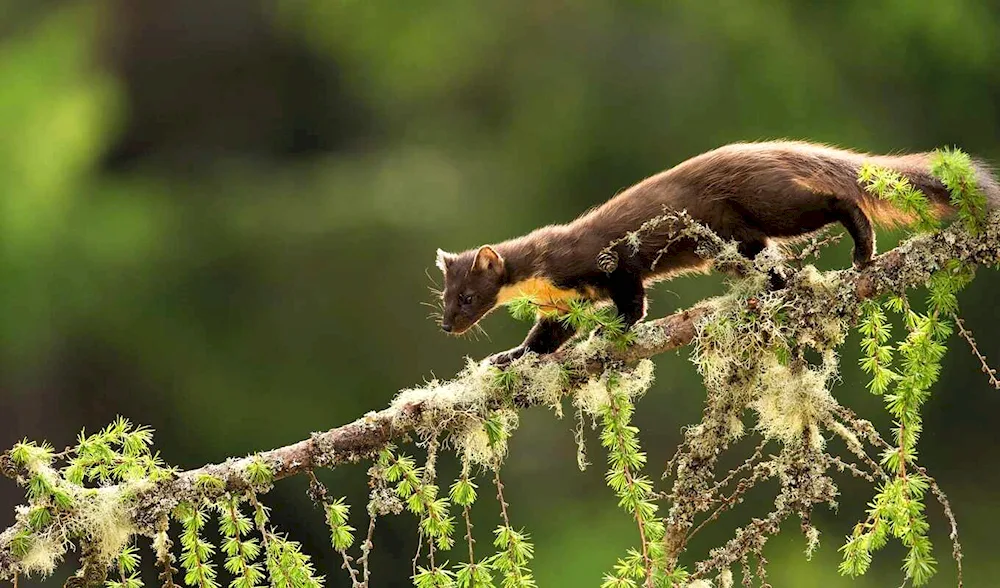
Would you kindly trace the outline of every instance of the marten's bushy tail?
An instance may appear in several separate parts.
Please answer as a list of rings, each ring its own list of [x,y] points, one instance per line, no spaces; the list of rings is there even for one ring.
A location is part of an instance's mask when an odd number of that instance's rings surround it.
[[[946,217],[955,211],[950,192],[940,179],[934,176],[930,171],[932,153],[919,153],[897,156],[879,156],[866,158],[866,162],[898,172],[908,179],[912,186],[922,192],[930,201],[932,214],[938,218]],[[862,188],[860,204],[866,215],[877,225],[888,226],[910,225],[916,221],[914,216],[896,207],[889,201],[870,193]],[[977,187],[986,198],[987,211],[1000,208],[1000,184],[989,165],[983,162],[973,159],[971,163],[975,171]]]

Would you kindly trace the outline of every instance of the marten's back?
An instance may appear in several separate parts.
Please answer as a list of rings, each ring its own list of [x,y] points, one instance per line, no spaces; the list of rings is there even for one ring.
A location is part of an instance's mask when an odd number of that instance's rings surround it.
[[[853,198],[878,225],[910,222],[904,214],[868,195],[858,183],[858,173],[864,163],[890,168],[906,176],[914,186],[922,191],[945,213],[950,197],[944,185],[930,173],[930,154],[873,155],[811,143],[792,141],[767,142],[730,144],[691,158],[670,169],[641,181],[578,220],[596,229],[608,227],[612,235],[635,229],[645,221],[661,213],[663,206],[687,210],[695,218],[712,226],[724,221],[720,216],[733,209],[766,226],[773,237],[792,236],[816,230],[833,198]],[[1000,199],[1000,188],[986,165],[975,161],[980,188],[994,201]]]
[[[914,220],[885,201],[869,195],[857,182],[861,165],[868,163],[898,171],[931,199],[932,208],[940,216],[951,210],[950,196],[944,185],[930,173],[930,153],[875,155],[804,142],[775,141],[726,145],[687,160],[670,169],[639,182],[557,231],[573,244],[560,248],[563,257],[592,259],[602,247],[663,213],[664,208],[687,211],[692,217],[713,229],[721,237],[742,242],[801,237],[837,221],[845,224],[845,209],[860,209],[871,222],[880,225],[906,224]],[[671,239],[672,235],[657,231],[644,235],[639,253],[632,260],[644,275],[667,273],[693,265],[691,242],[671,246],[676,255],[663,257],[656,271],[649,272],[648,264]],[[986,165],[974,161],[979,185],[993,206],[1000,200],[1000,188]]]

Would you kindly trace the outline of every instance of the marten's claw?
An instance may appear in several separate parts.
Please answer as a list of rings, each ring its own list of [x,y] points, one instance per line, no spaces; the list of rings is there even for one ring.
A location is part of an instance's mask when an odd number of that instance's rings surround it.
[[[503,368],[521,357],[526,353],[526,349],[522,346],[519,346],[504,352],[498,353],[488,357],[486,361],[496,367]]]

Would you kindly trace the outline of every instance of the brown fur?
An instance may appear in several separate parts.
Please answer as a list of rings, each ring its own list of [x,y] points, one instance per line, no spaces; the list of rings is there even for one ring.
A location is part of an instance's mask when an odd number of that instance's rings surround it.
[[[668,209],[683,210],[727,240],[736,240],[743,254],[752,258],[771,242],[795,240],[837,221],[845,226],[855,243],[854,264],[861,266],[869,263],[874,253],[873,223],[880,225],[908,224],[914,219],[862,189],[857,180],[860,168],[865,162],[899,171],[931,200],[933,212],[942,216],[951,210],[949,191],[929,171],[929,154],[872,155],[804,142],[778,141],[732,144],[704,153],[640,182],[566,225],[547,226],[519,238],[459,254],[439,254],[439,264],[445,273],[445,325],[461,332],[520,290],[554,303],[573,297],[613,301],[629,326],[645,313],[644,285],[682,273],[705,269],[709,263],[697,255],[694,242],[685,238],[672,243],[654,268],[650,265],[672,236],[667,228],[644,235],[637,252],[625,243],[617,247],[618,267],[608,275],[597,266],[597,257],[607,245]],[[541,321],[519,350],[552,351],[570,336],[563,327],[545,326]],[[1000,200],[1000,188],[986,166],[976,162],[979,185],[992,204]],[[475,304],[456,304],[455,298],[473,295]]]

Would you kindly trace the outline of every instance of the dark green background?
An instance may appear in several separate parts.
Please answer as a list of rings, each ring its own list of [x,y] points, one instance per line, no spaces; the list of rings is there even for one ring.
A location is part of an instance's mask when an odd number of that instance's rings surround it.
[[[136,0],[53,2],[0,0],[0,446],[26,437],[66,445],[83,425],[93,430],[120,414],[154,427],[165,459],[183,468],[289,443],[386,405],[398,389],[459,370],[466,354],[476,358],[519,342],[526,328],[499,313],[485,321],[493,341],[448,339],[424,315],[435,248],[464,249],[569,219],[645,176],[728,141],[789,137],[887,153],[956,145],[992,161],[1000,161],[1000,10],[980,0],[799,2],[776,0],[646,2],[293,0],[258,4],[241,0]],[[537,542],[536,573],[541,587],[593,586],[638,535],[603,483],[603,453],[591,438],[591,470],[577,471],[572,424],[538,408],[525,413],[504,470],[515,525],[525,525]],[[1000,394],[989,387],[963,342],[956,339],[927,410],[921,458],[950,494],[965,545],[966,587],[1000,586],[997,416]],[[795,521],[766,549],[774,586],[897,586],[901,549],[889,546],[866,578],[852,581],[837,576],[838,548],[873,491],[846,478],[839,512],[817,511],[823,546],[809,563]],[[636,416],[652,464],[658,467],[673,451],[683,426],[698,419],[704,392],[685,351],[656,359],[658,380]],[[303,542],[333,586],[347,586],[301,478],[280,483],[270,498],[279,524]],[[381,523],[376,539],[377,586],[405,586],[416,535],[412,517]],[[960,300],[986,354],[1000,360],[995,272],[985,269]],[[854,335],[845,347],[839,399],[888,431],[882,403],[863,389]],[[655,288],[651,315],[658,316],[724,290],[721,278],[687,277]],[[769,505],[774,488],[766,487],[691,546],[698,556]],[[366,490],[363,466],[322,474],[335,494],[347,495],[360,515]],[[950,549],[939,507],[929,508],[941,571],[932,586],[955,585]],[[476,512],[482,553],[498,509],[484,499]],[[1,523],[8,525],[21,491],[7,483],[0,490]],[[825,252],[823,268],[849,264],[849,243]],[[900,235],[881,234],[883,251]]]

